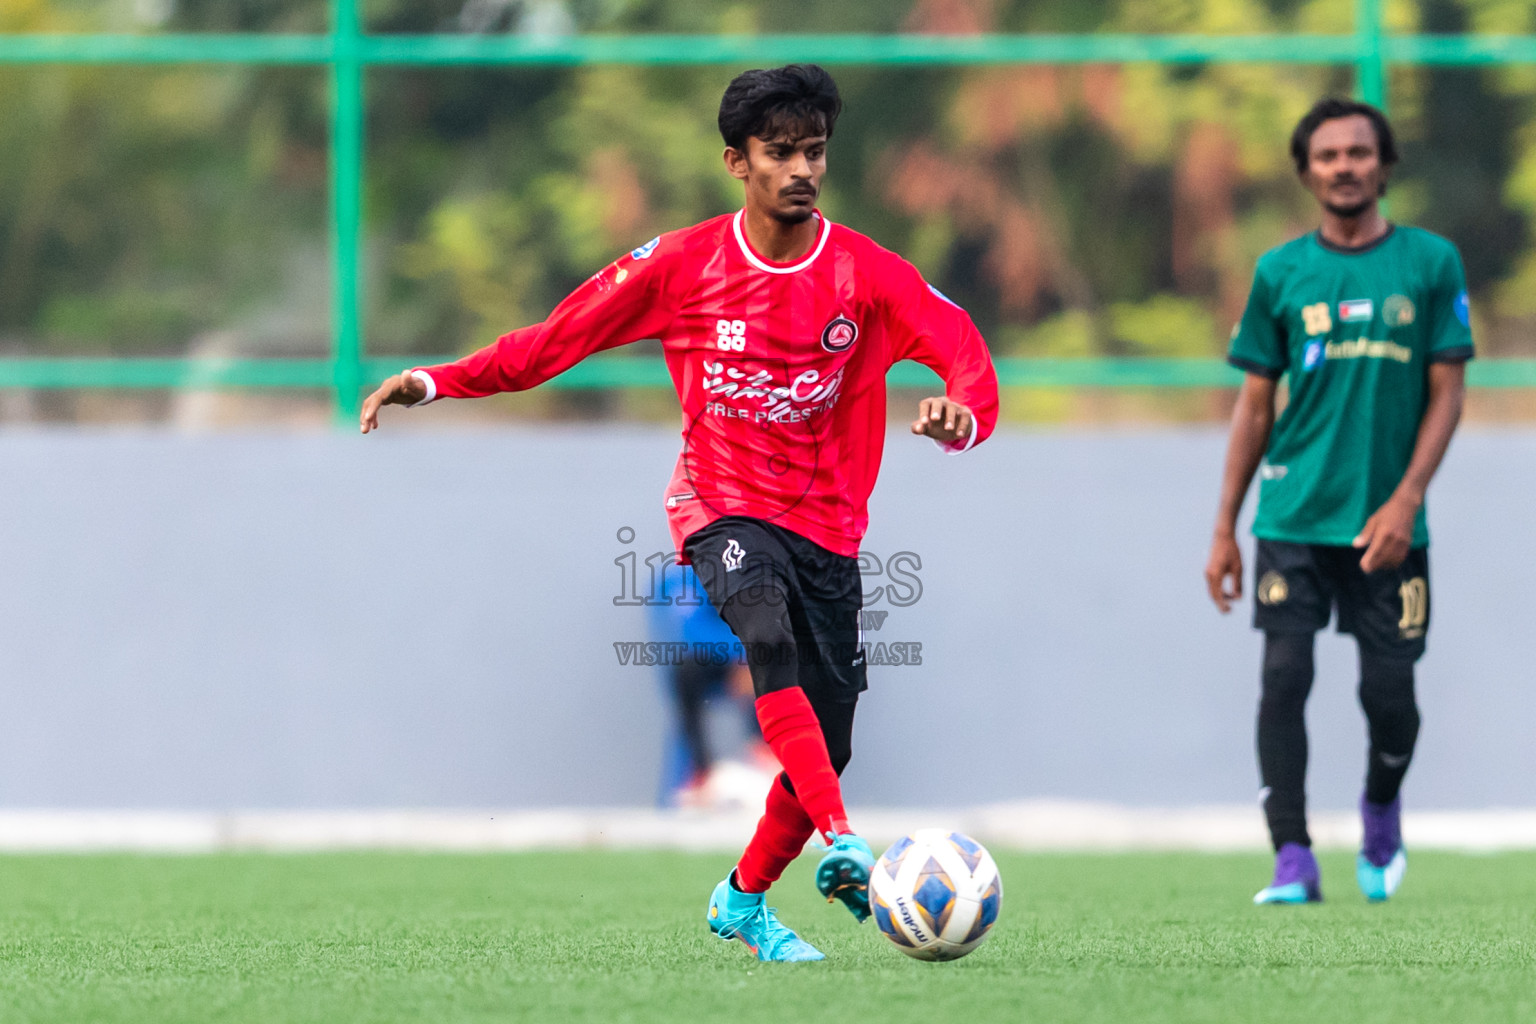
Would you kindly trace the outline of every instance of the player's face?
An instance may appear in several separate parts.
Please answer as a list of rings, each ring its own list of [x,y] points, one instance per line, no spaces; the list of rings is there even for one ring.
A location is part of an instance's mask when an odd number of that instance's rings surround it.
[[[730,172],[745,184],[747,205],[787,224],[801,223],[812,215],[826,168],[827,138],[824,134],[799,138],[779,137],[772,140],[748,137],[745,151],[728,148],[724,156]]]
[[[1384,190],[1389,170],[1381,164],[1375,130],[1371,122],[1362,114],[1323,121],[1313,133],[1310,141],[1308,168],[1303,177],[1304,183],[1320,204],[1330,212],[1343,217],[1357,217],[1375,204]]]

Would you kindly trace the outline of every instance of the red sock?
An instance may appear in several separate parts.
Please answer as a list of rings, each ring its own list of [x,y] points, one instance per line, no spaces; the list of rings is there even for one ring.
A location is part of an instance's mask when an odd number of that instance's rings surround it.
[[[765,892],[780,877],[787,866],[803,849],[814,830],[812,823],[797,799],[784,787],[782,774],[775,777],[767,798],[766,809],[749,844],[737,865],[735,884],[740,891],[751,893]]]
[[[756,700],[755,707],[764,738],[781,764],[793,787],[795,797],[814,827],[822,832],[839,833],[849,831],[846,813],[843,806],[838,777],[832,767],[819,721],[801,687],[790,687],[765,694]]]

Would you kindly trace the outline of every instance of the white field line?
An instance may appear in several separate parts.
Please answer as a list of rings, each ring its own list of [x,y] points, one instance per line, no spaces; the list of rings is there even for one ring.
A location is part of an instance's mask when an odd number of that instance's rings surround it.
[[[363,849],[442,851],[503,851],[582,848],[663,849],[735,852],[751,837],[756,813],[665,812],[646,809],[579,809],[524,811],[429,810],[193,812],[44,810],[0,810],[0,852],[85,851],[204,852],[238,850],[295,851]],[[1267,845],[1261,814],[1255,807],[1134,808],[1069,801],[1026,801],[965,809],[865,809],[852,811],[853,824],[879,848],[909,830],[929,826],[957,829],[1002,849],[1078,851],[1147,850],[1264,851]],[[1424,811],[1405,814],[1404,833],[1408,848],[1483,851],[1536,848],[1536,809],[1494,809],[1478,811]],[[1349,849],[1359,844],[1359,820],[1350,813],[1321,813],[1312,816],[1312,833],[1319,848]]]

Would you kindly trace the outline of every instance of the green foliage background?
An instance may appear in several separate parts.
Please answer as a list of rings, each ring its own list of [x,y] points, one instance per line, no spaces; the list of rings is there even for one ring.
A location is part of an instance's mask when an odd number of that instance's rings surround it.
[[[1289,127],[1318,95],[1352,89],[1349,70],[1260,65],[1131,66],[936,69],[835,67],[845,98],[824,205],[830,214],[902,252],[973,313],[999,355],[1218,355],[1245,298],[1253,261],[1264,250],[1310,228],[1314,215],[1285,155]],[[321,354],[329,334],[326,73],[314,68],[13,66],[0,69],[0,351],[15,354]],[[367,79],[368,348],[371,353],[468,351],[508,328],[535,320],[598,266],[659,232],[735,208],[737,189],[721,168],[713,116],[732,67],[576,69],[373,69]],[[368,0],[370,32],[1351,32],[1354,5],[1330,0],[761,0]],[[1392,216],[1445,233],[1463,247],[1485,352],[1530,355],[1536,314],[1536,67],[1395,71],[1390,96],[1405,160],[1391,194]],[[324,31],[325,0],[10,0],[0,10],[0,31]],[[1516,0],[1396,0],[1387,4],[1390,31],[1532,31],[1536,8]]]

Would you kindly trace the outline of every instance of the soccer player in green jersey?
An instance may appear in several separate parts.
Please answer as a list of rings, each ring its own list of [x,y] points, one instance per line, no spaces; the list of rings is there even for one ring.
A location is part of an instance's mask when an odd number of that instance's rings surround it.
[[[1233,335],[1228,361],[1247,372],[1231,423],[1215,533],[1205,574],[1211,598],[1224,614],[1242,594],[1242,558],[1234,535],[1239,511],[1255,471],[1259,476],[1254,626],[1265,634],[1257,741],[1265,814],[1277,856],[1273,881],[1254,898],[1256,903],[1299,903],[1321,899],[1319,874],[1307,831],[1304,787],[1308,748],[1303,709],[1314,678],[1313,641],[1336,609],[1338,631],[1354,635],[1360,652],[1359,698],[1368,722],[1369,752],[1361,810],[1365,830],[1356,879],[1368,899],[1384,900],[1397,889],[1407,865],[1400,833],[1400,789],[1421,724],[1414,691],[1414,665],[1424,651],[1430,607],[1425,494],[1461,416],[1465,365],[1473,353],[1463,269],[1455,246],[1433,233],[1386,222],[1377,205],[1397,156],[1390,125],[1375,107],[1325,98],[1299,122],[1290,149],[1302,182],[1321,206],[1321,228],[1261,256],[1245,312]],[[1289,399],[1276,420],[1276,385],[1286,377]]]

